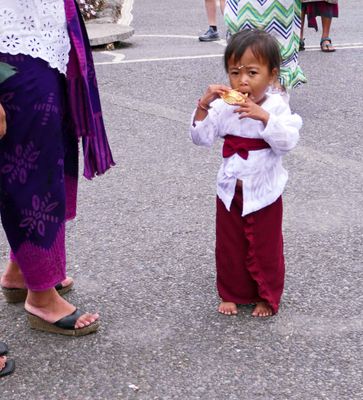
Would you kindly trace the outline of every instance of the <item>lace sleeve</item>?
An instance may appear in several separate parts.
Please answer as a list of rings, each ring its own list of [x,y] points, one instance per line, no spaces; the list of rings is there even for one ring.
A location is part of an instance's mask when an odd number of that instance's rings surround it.
[[[68,61],[68,54],[70,50],[70,43],[68,34],[63,0],[1,0],[0,17],[0,52],[14,55],[19,54],[29,55],[35,58],[38,57],[48,62],[51,67],[56,68],[62,73],[65,73]]]

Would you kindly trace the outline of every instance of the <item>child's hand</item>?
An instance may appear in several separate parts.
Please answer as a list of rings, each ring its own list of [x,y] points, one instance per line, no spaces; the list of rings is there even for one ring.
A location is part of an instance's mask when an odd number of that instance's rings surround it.
[[[0,140],[6,133],[6,118],[5,111],[1,104],[0,105]]]
[[[216,84],[214,85],[210,85],[207,90],[205,94],[201,97],[200,101],[203,105],[208,107],[211,102],[218,98],[223,94],[228,91],[232,88],[225,85]]]
[[[221,95],[227,91],[231,90],[231,88],[227,86],[218,84],[216,85],[210,85],[205,93],[201,98],[198,103],[194,119],[194,121],[200,121],[205,119],[208,114],[208,110],[210,107],[210,103],[221,96]]]
[[[235,113],[239,113],[240,114],[239,119],[247,118],[251,118],[253,119],[262,121],[265,125],[267,125],[269,118],[269,113],[262,108],[262,107],[255,103],[249,98],[247,98],[244,104],[240,104],[237,106],[239,107],[234,110]]]

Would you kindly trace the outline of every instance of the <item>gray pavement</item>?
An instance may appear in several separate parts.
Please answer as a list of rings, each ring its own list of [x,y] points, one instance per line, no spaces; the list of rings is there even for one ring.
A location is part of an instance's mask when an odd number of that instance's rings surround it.
[[[207,150],[194,146],[187,137],[189,118],[196,101],[209,83],[227,81],[222,66],[223,43],[199,43],[195,38],[207,28],[203,2],[170,0],[166,2],[134,0],[132,13],[135,35],[114,52],[94,52],[107,127],[117,166],[105,175],[90,182],[82,179],[80,183],[78,218],[68,226],[68,272],[76,279],[76,288],[66,298],[86,310],[99,310],[102,316],[102,328],[97,334],[82,338],[61,337],[29,330],[21,305],[8,305],[0,298],[1,339],[8,341],[17,363],[17,373],[0,381],[0,399],[71,400],[105,399],[250,400],[357,400],[363,398],[362,363],[362,334],[363,174],[362,159],[363,25],[363,13],[359,0],[341,1],[339,20],[333,20],[332,37],[339,49],[334,55],[318,52],[319,32],[306,32],[308,50],[299,57],[310,83],[292,92],[291,107],[303,117],[300,145],[284,160],[291,176],[285,196],[286,286],[279,314],[267,321],[250,317],[251,307],[242,307],[237,317],[224,317],[216,312],[218,302],[214,282],[214,217],[216,173],[220,162],[220,146]],[[7,248],[5,238],[1,236],[1,261],[6,262]]]

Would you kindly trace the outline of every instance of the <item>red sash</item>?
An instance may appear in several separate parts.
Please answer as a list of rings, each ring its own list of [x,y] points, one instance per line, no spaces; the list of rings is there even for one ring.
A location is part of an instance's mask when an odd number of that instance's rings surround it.
[[[259,150],[267,148],[270,148],[270,146],[267,142],[262,139],[254,138],[248,138],[236,136],[228,134],[224,138],[223,153],[223,157],[227,158],[237,153],[241,157],[246,160],[248,156],[249,151],[254,150]]]

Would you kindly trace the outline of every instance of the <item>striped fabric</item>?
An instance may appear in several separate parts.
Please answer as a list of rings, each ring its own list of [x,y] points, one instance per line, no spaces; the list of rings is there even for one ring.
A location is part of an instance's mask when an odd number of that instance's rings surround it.
[[[71,44],[71,50],[69,54],[69,61],[67,67],[67,74],[68,100],[71,116],[78,137],[82,137],[84,160],[84,175],[87,179],[91,179],[96,175],[102,174],[112,166],[115,165],[107,137],[103,121],[100,101],[97,83],[92,54],[85,26],[81,15],[75,0],[65,0],[65,9],[69,35]]]
[[[298,63],[298,55],[300,31],[301,0],[227,0],[225,10],[224,17],[227,28],[233,34],[244,29],[260,29],[270,33],[277,39],[280,45],[282,58],[282,62],[280,74],[280,81],[282,85],[288,89],[295,87],[307,81]]]

